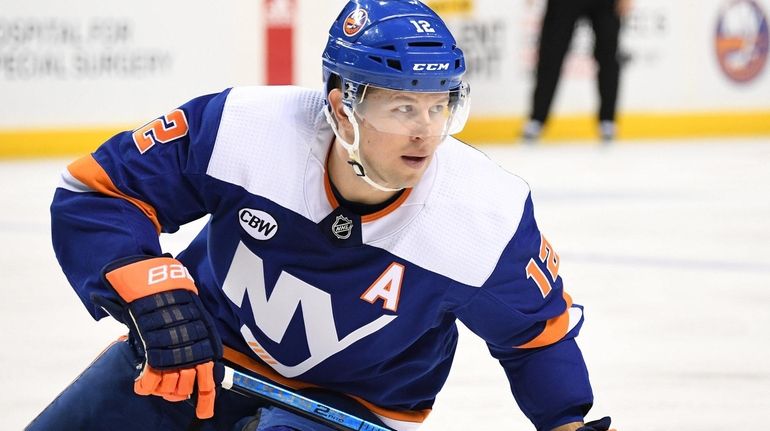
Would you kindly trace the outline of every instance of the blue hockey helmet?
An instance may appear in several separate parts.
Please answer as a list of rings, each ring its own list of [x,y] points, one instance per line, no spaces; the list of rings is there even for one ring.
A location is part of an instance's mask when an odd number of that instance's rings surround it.
[[[358,85],[363,84],[394,90],[420,92],[453,91],[462,85],[461,79],[466,69],[463,53],[457,46],[454,38],[444,22],[435,12],[417,0],[353,0],[348,2],[330,28],[328,41],[322,56],[323,77],[328,94],[331,74],[337,75],[346,90],[358,91]]]

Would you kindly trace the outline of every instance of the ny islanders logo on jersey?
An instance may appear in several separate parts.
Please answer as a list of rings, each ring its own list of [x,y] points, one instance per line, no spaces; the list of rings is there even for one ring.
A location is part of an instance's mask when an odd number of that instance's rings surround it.
[[[265,264],[262,258],[240,241],[236,250],[222,287],[223,292],[241,313],[249,313],[254,322],[253,328],[244,323],[240,329],[243,338],[254,353],[267,364],[282,375],[291,378],[301,375],[335,354],[346,349],[358,341],[378,332],[397,318],[395,314],[383,314],[365,323],[358,322],[355,328],[346,327],[344,336],[338,326],[338,319],[344,320],[348,314],[339,310],[335,314],[332,294],[282,269],[279,276],[268,285],[265,274]],[[404,265],[393,261],[359,298],[366,302],[379,306],[394,313],[397,309],[405,271]],[[275,357],[273,353],[296,347],[306,352],[301,360]],[[286,337],[292,326],[299,324],[305,333],[304,337]],[[256,336],[252,328],[259,329]],[[282,344],[289,346],[281,349]]]
[[[362,9],[354,9],[345,19],[343,25],[343,31],[346,36],[353,36],[357,34],[362,30],[365,25],[367,21],[368,17],[366,10]]]
[[[278,229],[278,224],[274,218],[269,214],[263,211],[248,208],[244,208],[239,211],[238,216],[241,226],[252,238],[262,241],[271,239],[276,233]]]

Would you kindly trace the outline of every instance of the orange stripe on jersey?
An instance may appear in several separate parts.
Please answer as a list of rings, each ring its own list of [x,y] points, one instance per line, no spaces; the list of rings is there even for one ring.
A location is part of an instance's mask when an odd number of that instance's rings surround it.
[[[338,202],[332,191],[331,186],[328,169],[329,161],[331,154],[334,149],[334,140],[333,140],[327,152],[326,158],[324,164],[325,168],[324,175],[324,188],[327,200],[332,208],[335,209],[339,206]]]
[[[383,408],[373,404],[359,397],[347,394],[346,395],[354,399],[363,405],[372,412],[378,415],[389,419],[406,422],[420,423],[424,422],[432,410],[428,409],[414,411],[392,410]]]
[[[555,343],[564,337],[568,331],[569,325],[569,311],[572,305],[572,298],[564,291],[563,296],[566,303],[566,308],[564,312],[558,316],[547,321],[544,329],[538,336],[526,343],[515,347],[518,348],[537,348],[546,346]]]
[[[81,158],[71,163],[67,168],[72,176],[91,189],[102,194],[126,200],[138,208],[148,217],[155,227],[158,234],[161,232],[161,226],[154,207],[139,199],[127,195],[117,188],[104,170],[90,154]]]
[[[394,211],[405,202],[412,191],[412,188],[406,188],[398,199],[386,207],[374,213],[363,216],[361,218],[362,223],[370,222],[386,216]],[[327,199],[331,207],[336,209],[339,205],[339,203],[334,195],[328,175],[324,175],[324,188]]]
[[[362,222],[365,223],[373,221],[386,216],[396,210],[402,203],[406,201],[412,190],[413,189],[407,187],[398,199],[386,207],[381,210],[371,214],[361,217]]]
[[[398,199],[386,207],[374,213],[366,215],[361,217],[361,222],[364,223],[370,222],[386,216],[394,211],[402,204],[406,201],[412,190],[412,188],[407,188]],[[329,175],[327,171],[324,176],[324,188],[327,199],[331,207],[335,209],[340,205],[332,190]],[[334,144],[333,142],[327,154],[325,165],[328,171],[328,166],[329,158],[333,149]]]
[[[297,390],[309,388],[321,388],[320,386],[284,377],[264,365],[259,363],[242,353],[227,346],[223,346],[223,356],[225,360],[242,367],[261,376],[265,377],[281,385]],[[391,410],[373,404],[359,397],[345,393],[345,395],[352,398],[374,413],[387,418],[399,421],[418,423],[422,423],[427,417],[431,411],[430,409],[415,411]]]
[[[334,195],[333,191],[332,191],[328,173],[324,177],[324,188],[327,199],[331,207],[335,210],[339,205],[339,203]]]

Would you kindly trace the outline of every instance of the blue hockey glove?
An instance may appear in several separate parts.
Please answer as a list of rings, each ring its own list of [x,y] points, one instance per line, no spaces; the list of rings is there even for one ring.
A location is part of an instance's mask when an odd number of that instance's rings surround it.
[[[608,416],[597,420],[586,423],[575,431],[610,431],[611,418]]]
[[[135,382],[134,391],[140,395],[158,395],[169,401],[179,401],[189,399],[197,382],[197,394],[196,417],[203,419],[213,416],[216,382],[221,380],[221,363],[215,371],[215,364],[222,356],[222,344],[210,314],[206,311],[198,296],[195,284],[186,268],[178,261],[170,257],[156,257],[143,256],[125,259],[108,265],[103,272],[103,281],[117,294],[117,299],[95,294],[93,300],[118,320],[127,325],[133,336],[140,340],[145,356],[145,363],[141,373]]]

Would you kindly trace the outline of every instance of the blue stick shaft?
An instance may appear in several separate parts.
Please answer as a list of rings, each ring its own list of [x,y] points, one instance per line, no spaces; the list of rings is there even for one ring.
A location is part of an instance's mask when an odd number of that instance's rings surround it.
[[[325,424],[343,431],[393,431],[329,406],[300,395],[290,390],[285,389],[264,381],[256,377],[239,372],[229,367],[225,367],[225,376],[222,383],[223,388],[231,390],[248,395],[254,395],[268,400],[282,407],[286,407],[308,418]]]

